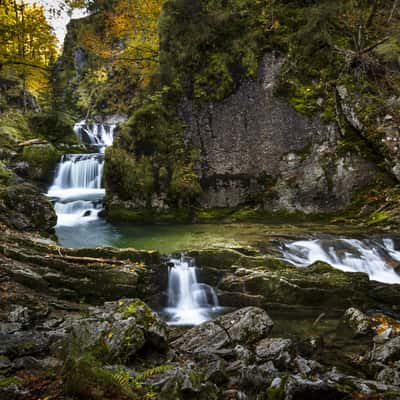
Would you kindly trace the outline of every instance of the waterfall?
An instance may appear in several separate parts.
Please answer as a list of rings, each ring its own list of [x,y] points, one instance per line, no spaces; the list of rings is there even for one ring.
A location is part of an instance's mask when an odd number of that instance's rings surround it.
[[[169,268],[168,285],[168,306],[165,310],[170,317],[169,323],[173,325],[197,325],[211,318],[211,313],[216,311],[219,307],[217,295],[212,287],[206,284],[197,282],[196,268],[192,259],[182,256],[180,259],[174,258],[170,259],[171,265]]]
[[[87,124],[86,121],[82,121],[74,125],[74,130],[79,139],[81,143],[84,143],[99,147],[100,148],[100,152],[104,152],[105,147],[112,146],[113,140],[114,130],[116,126],[115,124],[106,125],[93,123],[94,124]]]
[[[283,245],[281,249],[283,258],[294,265],[300,267],[306,267],[318,261],[322,261],[327,263],[336,268],[346,272],[360,272],[367,273],[370,279],[386,283],[400,283],[400,251],[396,250],[393,239],[373,240],[365,240],[341,238],[339,239],[327,239],[305,240],[295,242]]]
[[[100,189],[101,185],[102,171],[104,162],[102,156],[97,154],[79,154],[75,155],[64,155],[59,166],[53,186],[53,188],[63,189],[74,188],[89,189],[87,188],[96,189]]]
[[[102,124],[87,124],[84,120],[75,125],[74,130],[81,143],[95,148],[96,152],[87,154],[65,154],[62,158],[57,168],[54,181],[47,194],[47,195],[55,200],[55,209],[58,218],[57,222],[57,226],[73,226],[98,219],[99,215],[103,208],[102,203],[105,194],[105,190],[102,186],[102,178],[104,162],[104,152],[106,147],[112,145],[115,126],[115,124],[106,125]]]

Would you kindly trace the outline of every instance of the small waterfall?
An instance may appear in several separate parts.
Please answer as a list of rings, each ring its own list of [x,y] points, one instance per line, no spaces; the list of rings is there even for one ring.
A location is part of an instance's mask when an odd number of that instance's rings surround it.
[[[98,154],[77,154],[73,155],[64,155],[59,165],[53,187],[51,188],[66,189],[72,188],[91,189],[101,189],[101,182],[103,166],[104,161],[102,155]]]
[[[281,250],[284,259],[296,266],[302,267],[306,267],[318,261],[322,261],[327,263],[336,268],[346,272],[360,272],[367,273],[370,279],[386,283],[400,283],[400,251],[396,250],[392,239],[374,240],[365,240],[341,238],[339,239],[322,239],[298,241],[283,245]]]
[[[101,152],[103,153],[105,148],[112,145],[114,136],[114,130],[116,126],[115,124],[110,124],[108,125],[92,123],[94,124],[87,124],[86,121],[82,121],[74,125],[74,130],[80,140],[81,143],[87,144],[99,147]]]
[[[168,288],[168,306],[166,310],[167,314],[171,317],[169,323],[173,325],[197,325],[211,318],[211,313],[216,311],[219,307],[217,295],[212,287],[206,284],[197,282],[196,268],[192,259],[183,256],[179,259],[172,258],[170,261],[172,265],[169,269]]]
[[[58,217],[57,226],[73,226],[98,219],[99,214],[102,210],[102,200],[106,192],[102,186],[102,178],[104,162],[104,152],[106,147],[112,145],[114,132],[115,124],[106,125],[102,124],[88,124],[84,121],[75,124],[74,130],[82,144],[94,147],[97,151],[93,153],[85,154],[65,154],[62,158],[58,166],[53,184],[48,191],[47,195],[55,200],[55,210]]]

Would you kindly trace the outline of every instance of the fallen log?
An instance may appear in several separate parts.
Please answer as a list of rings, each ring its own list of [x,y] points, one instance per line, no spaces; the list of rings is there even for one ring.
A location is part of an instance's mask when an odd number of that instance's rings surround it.
[[[48,144],[48,141],[38,138],[34,138],[36,139],[32,139],[19,143],[18,145],[19,147],[23,147],[37,145],[42,145]]]

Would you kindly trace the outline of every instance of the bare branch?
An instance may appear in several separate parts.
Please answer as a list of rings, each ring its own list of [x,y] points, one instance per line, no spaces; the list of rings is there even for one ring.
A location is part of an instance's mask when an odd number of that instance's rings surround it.
[[[50,71],[49,68],[45,67],[35,64],[31,64],[27,62],[7,60],[7,61],[0,63],[0,69],[5,65],[20,65],[38,69],[48,72]]]
[[[385,36],[385,37],[381,39],[367,47],[361,50],[360,54],[365,54],[371,51],[388,40],[389,40],[391,36]]]
[[[390,15],[387,22],[390,23],[394,15],[395,11],[398,6],[399,2],[399,0],[394,0],[393,7],[392,7]]]

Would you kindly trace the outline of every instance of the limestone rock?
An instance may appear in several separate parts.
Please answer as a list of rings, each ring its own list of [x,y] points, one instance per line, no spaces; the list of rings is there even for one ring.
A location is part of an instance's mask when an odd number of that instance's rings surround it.
[[[368,316],[358,309],[354,308],[350,308],[345,312],[344,319],[348,326],[353,330],[356,335],[366,335],[372,333],[372,325],[371,320]]]
[[[270,334],[273,326],[273,322],[265,311],[259,308],[253,307],[246,307],[220,317],[214,320],[202,324],[189,330],[181,337],[172,343],[172,346],[184,352],[200,352],[211,353],[219,349],[237,344],[244,345],[254,343]]]

